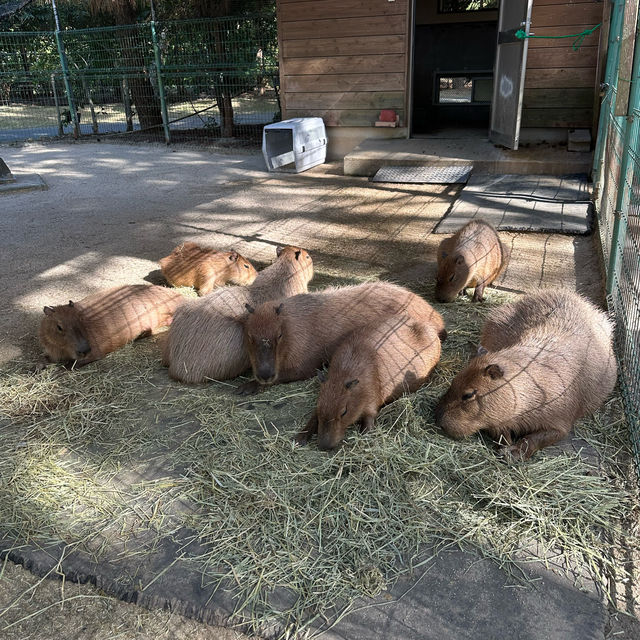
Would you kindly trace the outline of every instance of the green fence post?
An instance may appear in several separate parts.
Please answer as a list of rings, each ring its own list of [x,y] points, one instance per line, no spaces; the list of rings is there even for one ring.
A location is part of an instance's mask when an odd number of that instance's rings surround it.
[[[623,145],[622,154],[614,214],[614,224],[612,235],[609,263],[607,273],[606,291],[608,296],[612,293],[618,270],[622,252],[621,247],[625,240],[627,231],[627,213],[632,190],[632,180],[628,180],[629,170],[633,160],[632,153],[637,151],[631,147],[638,134],[638,110],[640,106],[640,32],[636,31],[633,66],[629,99],[628,114],[623,125]]]
[[[592,171],[592,178],[595,182],[594,193],[598,198],[600,182],[610,114],[613,110],[613,88],[616,83],[619,59],[621,36],[624,16],[625,0],[614,0],[610,26],[607,59],[605,69],[604,83],[606,90],[605,98],[601,104]]]
[[[69,76],[69,72],[64,45],[61,35],[59,19],[55,0],[52,0],[52,5],[56,28],[54,34],[61,63],[63,79],[71,118],[74,126],[74,137],[77,139],[80,133],[79,124],[76,110]]]
[[[155,26],[155,14],[152,3],[152,12],[151,29],[152,41],[154,52],[154,56],[157,72],[157,82],[161,108],[161,113],[165,137],[166,144],[170,144],[170,136],[169,123],[164,89],[161,70],[161,56],[157,40],[157,36]]]

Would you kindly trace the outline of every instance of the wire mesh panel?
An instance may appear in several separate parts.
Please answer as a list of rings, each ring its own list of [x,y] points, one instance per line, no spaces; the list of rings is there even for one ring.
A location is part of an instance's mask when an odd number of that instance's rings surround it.
[[[4,142],[61,135],[68,130],[71,120],[61,75],[58,52],[54,36],[50,31],[22,33],[0,33],[0,142]]]
[[[72,134],[74,116],[78,121],[78,135],[129,134],[141,139],[159,138],[179,140],[205,138],[259,142],[263,125],[280,119],[278,75],[277,29],[274,5],[264,10],[230,17],[146,23],[106,28],[67,30],[60,33],[60,50],[53,32],[0,33],[0,141]],[[66,63],[68,90],[63,81]]]
[[[616,319],[616,344],[619,368],[619,377],[636,463],[636,469],[640,480],[640,85],[640,37],[636,37],[633,82],[630,98],[629,117],[614,115],[617,95],[619,48],[614,44],[622,39],[622,20],[615,21],[615,12],[621,10],[625,3],[618,3],[614,10],[607,68],[613,70],[607,79],[608,87],[602,102],[600,125],[595,158],[601,158],[594,166],[594,179],[597,185],[597,207],[601,242],[607,268],[607,297],[610,308]]]

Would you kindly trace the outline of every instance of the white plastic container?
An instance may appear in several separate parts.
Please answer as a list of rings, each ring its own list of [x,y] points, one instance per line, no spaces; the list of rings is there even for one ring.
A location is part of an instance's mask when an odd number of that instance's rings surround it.
[[[295,118],[267,125],[263,129],[262,151],[268,170],[275,172],[298,173],[325,162],[326,158],[327,139],[325,127],[322,118],[316,117]]]

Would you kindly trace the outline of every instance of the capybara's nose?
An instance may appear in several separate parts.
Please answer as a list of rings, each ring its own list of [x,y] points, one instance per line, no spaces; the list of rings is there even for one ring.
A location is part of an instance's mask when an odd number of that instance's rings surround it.
[[[256,374],[256,378],[262,382],[270,382],[274,378],[275,374],[274,367],[266,365],[262,365],[257,369]]]
[[[80,356],[85,356],[89,354],[91,350],[91,349],[90,345],[86,342],[84,342],[79,345],[78,344],[77,353]]]

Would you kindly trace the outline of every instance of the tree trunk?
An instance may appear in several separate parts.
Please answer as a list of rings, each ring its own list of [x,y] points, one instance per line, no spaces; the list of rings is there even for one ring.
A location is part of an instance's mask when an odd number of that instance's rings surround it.
[[[233,138],[233,122],[234,118],[232,100],[230,88],[225,80],[225,74],[221,73],[221,83],[216,83],[216,97],[220,114],[221,122],[221,136],[224,138]],[[227,61],[226,46],[226,32],[224,23],[218,20],[213,29],[216,55],[216,62],[221,65]],[[223,68],[227,67],[224,64]]]
[[[122,60],[122,66],[136,69],[137,75],[129,77],[129,87],[132,101],[135,106],[141,129],[147,129],[162,126],[162,118],[160,100],[145,70],[146,66],[140,43],[136,41],[140,33],[138,28],[123,30],[119,35]]]

